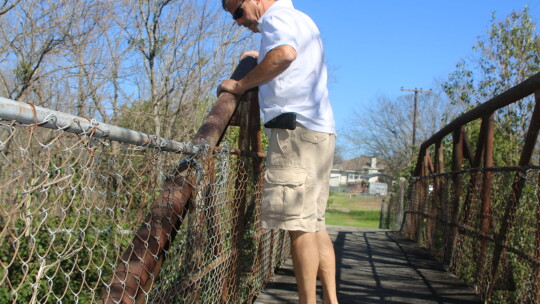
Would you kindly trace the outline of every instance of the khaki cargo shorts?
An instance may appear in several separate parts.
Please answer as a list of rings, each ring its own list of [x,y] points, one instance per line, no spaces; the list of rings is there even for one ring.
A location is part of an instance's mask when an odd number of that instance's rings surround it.
[[[272,129],[268,148],[264,184],[262,206],[262,227],[266,229],[280,229],[294,231],[316,232],[326,229],[325,222],[325,214],[329,192],[329,179],[333,161],[335,142],[335,134],[317,132],[298,126],[295,130],[277,129]]]

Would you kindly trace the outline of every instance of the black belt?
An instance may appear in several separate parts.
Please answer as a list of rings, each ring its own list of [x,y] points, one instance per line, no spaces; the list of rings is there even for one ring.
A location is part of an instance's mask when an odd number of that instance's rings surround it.
[[[284,113],[270,120],[264,124],[265,129],[266,128],[275,128],[292,130],[296,129],[296,113],[292,112],[287,112],[289,113]]]

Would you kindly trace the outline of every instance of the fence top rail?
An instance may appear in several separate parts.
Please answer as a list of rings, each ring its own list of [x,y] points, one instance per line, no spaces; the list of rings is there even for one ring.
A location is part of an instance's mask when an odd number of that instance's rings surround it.
[[[441,140],[458,128],[470,122],[492,113],[499,109],[509,105],[530,95],[534,94],[535,91],[540,90],[540,72],[539,72],[517,85],[496,96],[493,98],[471,110],[463,114],[451,122],[427,140],[423,142],[420,148],[420,152],[426,149],[430,146]]]
[[[195,154],[201,147],[188,143],[183,143],[136,131],[104,123],[99,121],[52,110],[26,103],[12,100],[0,97],[0,120],[11,121],[16,121],[20,123],[35,125],[55,130],[59,130],[82,135],[87,135],[97,138],[101,138],[148,148],[155,148],[169,152],[179,152],[187,154]]]

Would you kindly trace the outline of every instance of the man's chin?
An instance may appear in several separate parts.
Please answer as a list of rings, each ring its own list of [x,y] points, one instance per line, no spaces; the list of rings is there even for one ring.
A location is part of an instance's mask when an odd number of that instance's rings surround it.
[[[250,23],[248,24],[244,23],[243,26],[248,29],[254,33],[258,33],[259,31],[257,27],[257,23]]]

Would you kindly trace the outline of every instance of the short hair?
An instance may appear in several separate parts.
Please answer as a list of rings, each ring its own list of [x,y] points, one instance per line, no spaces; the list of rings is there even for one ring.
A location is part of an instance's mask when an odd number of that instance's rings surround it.
[[[228,0],[222,0],[222,5],[223,9],[227,11],[227,6],[226,5]]]

